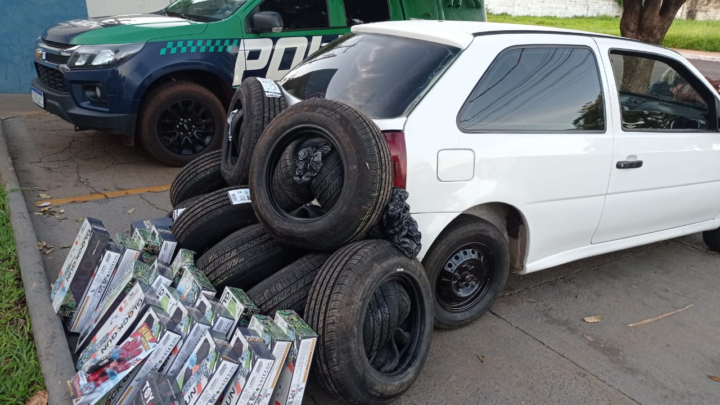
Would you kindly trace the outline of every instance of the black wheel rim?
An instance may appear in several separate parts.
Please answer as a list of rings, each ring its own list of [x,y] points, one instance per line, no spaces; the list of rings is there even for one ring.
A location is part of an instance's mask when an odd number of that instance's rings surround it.
[[[441,308],[450,312],[462,312],[472,307],[484,298],[488,292],[494,274],[495,264],[492,252],[486,245],[479,243],[473,243],[462,246],[446,259],[444,263],[436,284],[436,298]]]
[[[216,122],[209,108],[195,100],[178,100],[171,104],[160,113],[157,129],[161,143],[170,151],[179,155],[194,155],[200,153],[210,145],[215,135]]]
[[[241,138],[240,135],[240,130],[242,126],[244,117],[244,113],[242,108],[235,109],[228,114],[227,123],[226,143],[227,147],[223,148],[223,159],[227,167],[234,167],[239,160],[241,148],[240,143]]]

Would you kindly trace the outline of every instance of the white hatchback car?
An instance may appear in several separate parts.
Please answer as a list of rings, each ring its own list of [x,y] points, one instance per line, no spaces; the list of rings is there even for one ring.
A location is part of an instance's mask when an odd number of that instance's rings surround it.
[[[703,231],[708,246],[720,251],[720,169],[719,96],[693,66],[675,51],[626,39],[582,32],[521,25],[436,21],[404,21],[354,26],[350,34],[322,49],[291,71],[281,82],[291,101],[318,97],[334,99],[356,107],[373,119],[389,140],[395,166],[395,183],[409,191],[411,208],[423,235],[422,260],[435,291],[435,324],[443,329],[461,326],[487,311],[500,293],[510,271],[526,274],[583,258]]]

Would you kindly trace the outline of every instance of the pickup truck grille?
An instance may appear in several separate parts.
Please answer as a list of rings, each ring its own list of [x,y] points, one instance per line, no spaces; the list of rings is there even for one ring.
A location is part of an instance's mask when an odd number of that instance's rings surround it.
[[[56,91],[65,93],[67,90],[62,72],[56,69],[50,68],[46,66],[35,63],[36,70],[38,75],[38,77],[43,84]]]
[[[57,49],[62,49],[60,50],[68,49],[76,45],[68,44],[64,44],[47,40],[42,38],[42,42],[51,47]]]
[[[57,64],[67,64],[68,61],[70,57],[68,56],[59,55],[47,53],[45,55],[45,60],[50,63]]]

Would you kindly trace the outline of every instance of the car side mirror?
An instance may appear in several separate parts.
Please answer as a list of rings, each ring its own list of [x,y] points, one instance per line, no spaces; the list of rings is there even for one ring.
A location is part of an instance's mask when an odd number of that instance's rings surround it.
[[[283,28],[283,23],[281,15],[277,12],[271,11],[262,11],[254,14],[252,18],[252,33],[265,33],[282,32]]]

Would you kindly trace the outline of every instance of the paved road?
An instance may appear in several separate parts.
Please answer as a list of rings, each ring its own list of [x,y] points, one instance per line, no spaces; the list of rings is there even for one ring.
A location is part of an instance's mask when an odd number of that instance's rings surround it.
[[[488,315],[461,330],[435,333],[431,354],[421,378],[397,404],[673,404],[719,404],[720,384],[709,379],[706,375],[720,375],[720,314],[720,256],[707,251],[698,234],[680,239],[592,258],[531,275],[511,276],[504,295]],[[118,138],[90,131],[75,133],[70,125],[33,107],[25,94],[18,97],[0,96],[0,116],[19,178],[31,212],[39,210],[34,206],[40,192],[51,195],[53,199],[170,184],[178,169],[163,167],[137,149],[123,147]],[[101,218],[111,232],[129,232],[129,221],[163,215],[171,208],[166,191],[61,205],[63,221],[51,216],[32,215],[38,237],[57,248],[43,257],[49,278],[53,281],[67,251],[60,248],[71,243],[80,225],[74,219],[86,216]],[[693,307],[679,315],[630,329],[627,324],[659,315],[694,303]],[[312,382],[305,402],[314,405],[336,404]],[[694,61],[707,76],[720,78],[720,63]],[[587,324],[581,318],[599,314],[605,317],[601,323]],[[33,186],[45,191],[32,191]]]
[[[711,79],[716,80],[720,80],[720,62],[714,62],[698,60],[691,60],[692,64],[705,75]]]

